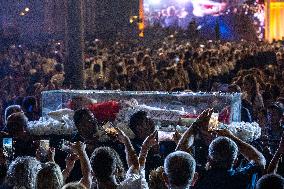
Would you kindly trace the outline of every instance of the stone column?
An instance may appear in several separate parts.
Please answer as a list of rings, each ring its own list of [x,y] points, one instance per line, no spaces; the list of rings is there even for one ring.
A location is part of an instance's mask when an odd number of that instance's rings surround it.
[[[67,23],[66,32],[66,53],[67,57],[65,66],[66,78],[67,83],[70,84],[72,89],[84,89],[84,62],[83,58],[84,50],[84,24],[83,17],[83,0],[67,0],[66,4],[67,8],[67,14],[66,25]]]

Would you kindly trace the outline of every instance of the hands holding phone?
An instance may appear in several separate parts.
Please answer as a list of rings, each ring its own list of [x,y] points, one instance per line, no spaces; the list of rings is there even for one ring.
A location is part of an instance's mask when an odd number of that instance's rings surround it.
[[[155,131],[145,139],[142,145],[142,147],[145,147],[143,148],[149,149],[156,145],[158,145],[158,132],[157,130]]]

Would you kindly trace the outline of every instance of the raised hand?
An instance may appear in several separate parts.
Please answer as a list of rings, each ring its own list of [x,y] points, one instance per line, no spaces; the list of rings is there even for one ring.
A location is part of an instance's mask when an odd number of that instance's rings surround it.
[[[195,124],[197,124],[201,129],[205,129],[208,130],[208,126],[211,116],[213,112],[213,109],[209,108],[209,109],[204,110],[198,117],[196,121],[195,120]],[[207,128],[204,128],[205,127]]]
[[[47,153],[47,157],[48,161],[53,162],[55,162],[54,158],[55,156],[55,148],[49,148],[48,152]]]
[[[139,162],[140,168],[142,168],[142,170],[145,166],[146,159],[148,154],[148,151],[154,146],[158,144],[158,131],[155,131],[147,137],[144,141],[142,145],[142,146],[139,156],[138,160]]]
[[[181,139],[182,135],[176,130],[173,136],[173,139],[176,144],[178,144],[179,140]]]
[[[62,172],[64,180],[65,181],[66,181],[70,174],[70,173],[74,167],[75,163],[79,158],[79,156],[73,153],[72,153],[68,154],[68,155],[65,160],[66,164],[66,167]]]
[[[158,139],[157,141],[158,136],[158,132],[157,130],[155,131],[151,134],[144,140],[143,145],[145,148],[149,149],[156,145],[158,145]]]
[[[86,144],[85,144],[81,142],[74,142],[76,143],[71,143],[70,146],[73,153],[79,156],[83,154],[84,153],[86,148]]]
[[[116,137],[118,141],[124,144],[128,142],[129,141],[129,137],[120,129],[119,128],[115,128],[115,129],[117,132],[117,136]]]
[[[129,138],[123,131],[118,128],[115,128],[117,132],[117,140],[124,144],[128,167],[130,168],[130,166],[133,170],[138,171],[139,169],[139,165],[138,158],[134,149]]]
[[[208,127],[211,116],[213,112],[213,109],[206,109],[201,113],[194,124],[193,123],[194,131],[195,133],[199,133],[203,139],[206,143],[210,143],[213,138],[211,134],[208,130]]]
[[[79,159],[78,155],[71,153],[72,154],[68,154],[65,160],[66,164],[66,168],[67,166],[70,167],[74,166],[74,163]]]

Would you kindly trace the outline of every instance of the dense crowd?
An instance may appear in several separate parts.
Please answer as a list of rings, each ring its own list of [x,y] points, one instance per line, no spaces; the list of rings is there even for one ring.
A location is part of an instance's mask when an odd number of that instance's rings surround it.
[[[19,45],[11,46],[1,53],[0,61],[1,97],[1,107],[2,138],[13,137],[13,156],[1,150],[0,160],[1,176],[0,180],[3,188],[95,188],[99,189],[110,188],[154,188],[161,189],[165,188],[178,189],[195,188],[199,189],[222,188],[284,188],[284,183],[281,157],[284,152],[284,142],[281,138],[283,130],[284,96],[283,84],[284,78],[284,49],[281,43],[248,42],[244,41],[232,42],[185,40],[176,33],[161,40],[155,40],[151,43],[144,44],[138,40],[121,40],[111,44],[97,39],[86,43],[84,76],[86,89],[140,91],[209,91],[242,92],[242,121],[251,122],[258,122],[263,132],[259,140],[248,143],[239,139],[227,130],[218,130],[214,132],[208,132],[208,123],[212,113],[211,109],[205,110],[193,124],[183,133],[176,132],[172,142],[158,142],[153,120],[147,118],[147,113],[140,111],[132,115],[128,125],[136,137],[130,140],[124,132],[117,128],[111,135],[112,141],[101,142],[97,134],[102,128],[102,123],[98,122],[95,115],[89,110],[81,107],[75,110],[74,121],[77,131],[72,137],[67,138],[68,150],[63,151],[58,139],[52,138],[48,149],[42,150],[38,137],[32,136],[27,132],[27,122],[39,119],[41,115],[41,92],[47,90],[72,89],[68,82],[68,77],[63,68],[69,65],[65,60],[64,43],[52,41],[46,45],[31,46]]]

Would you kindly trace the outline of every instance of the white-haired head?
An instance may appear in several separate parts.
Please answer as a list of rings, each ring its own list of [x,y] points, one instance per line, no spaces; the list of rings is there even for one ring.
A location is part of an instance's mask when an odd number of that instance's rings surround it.
[[[238,153],[238,147],[236,143],[232,140],[226,137],[219,137],[215,139],[214,139],[209,146],[209,154],[210,165],[213,167],[225,168],[226,169],[231,169],[232,166],[237,157]]]

